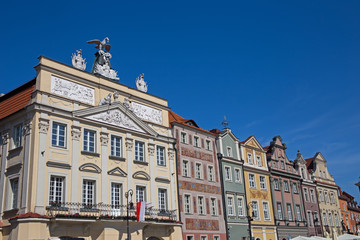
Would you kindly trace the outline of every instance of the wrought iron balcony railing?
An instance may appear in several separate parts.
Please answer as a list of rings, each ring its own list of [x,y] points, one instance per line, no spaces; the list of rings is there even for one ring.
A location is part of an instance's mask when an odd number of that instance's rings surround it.
[[[51,202],[46,208],[47,212],[46,212],[49,217],[58,218],[70,218],[93,219],[118,219],[127,220],[127,205],[114,205],[101,203],[95,204],[89,204],[69,202]],[[176,210],[156,209],[152,207],[147,207],[145,210],[145,221],[170,222],[177,222]],[[136,215],[136,208],[134,204],[133,208],[129,208],[129,219],[135,220],[137,216]]]

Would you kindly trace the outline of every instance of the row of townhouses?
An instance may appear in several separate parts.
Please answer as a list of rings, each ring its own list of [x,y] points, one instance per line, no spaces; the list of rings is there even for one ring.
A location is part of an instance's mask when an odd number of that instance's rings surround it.
[[[41,56],[36,69],[36,77],[19,87],[0,97],[0,239],[65,239],[214,240],[288,240],[297,236],[320,236],[335,238],[345,232],[358,233],[359,229],[360,208],[352,196],[339,188],[328,170],[324,156],[320,152],[311,158],[304,158],[299,151],[293,161],[288,159],[285,144],[279,136],[274,137],[269,146],[263,147],[253,135],[242,141],[228,128],[207,131],[199,127],[193,119],[186,119],[170,110],[167,100],[147,93],[147,85],[142,74],[137,80],[137,89],[118,83],[116,71],[110,67],[109,54],[104,42],[98,42],[98,50],[91,73],[85,71],[84,62],[80,52],[73,56],[72,67]],[[144,221],[138,221],[137,202],[145,202]]]

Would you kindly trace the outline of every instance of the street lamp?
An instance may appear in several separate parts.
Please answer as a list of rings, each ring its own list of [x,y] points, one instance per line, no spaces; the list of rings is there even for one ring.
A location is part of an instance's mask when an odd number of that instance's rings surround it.
[[[133,209],[133,205],[132,200],[133,191],[134,190],[130,189],[125,193],[125,197],[127,200],[127,240],[131,240],[131,238],[129,226],[129,206],[132,210]],[[129,198],[129,194],[130,196],[130,203],[128,199]]]

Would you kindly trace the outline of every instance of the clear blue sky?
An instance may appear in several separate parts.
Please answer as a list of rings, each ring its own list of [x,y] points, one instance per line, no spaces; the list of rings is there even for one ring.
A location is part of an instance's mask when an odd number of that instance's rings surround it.
[[[320,150],[328,161],[328,168],[340,186],[360,200],[360,194],[354,185],[360,175],[360,154],[359,147],[360,125],[360,80],[360,0],[334,1],[170,1],[21,1],[4,1],[0,10],[1,32],[0,45],[2,49],[0,62],[1,82],[0,92],[5,93],[34,77],[38,56],[42,55],[67,64],[71,64],[71,54],[81,47],[88,63],[87,71],[91,69],[95,51],[94,46],[86,44],[86,40],[109,38],[112,45],[112,65],[119,73],[121,83],[135,87],[135,78],[141,73],[145,73],[145,79],[149,84],[149,93],[168,99],[169,105],[176,112],[186,118],[192,118],[204,129],[219,128],[225,114],[233,131],[242,140],[254,134],[265,147],[274,135],[281,135],[288,148],[288,158],[294,159],[298,148],[307,159]]]

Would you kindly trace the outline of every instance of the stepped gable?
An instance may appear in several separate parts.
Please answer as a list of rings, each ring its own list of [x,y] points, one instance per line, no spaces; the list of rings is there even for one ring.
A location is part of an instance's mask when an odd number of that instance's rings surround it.
[[[35,88],[35,86],[36,80],[34,79],[30,81],[15,89],[1,97],[0,98],[0,109],[2,110],[0,113],[0,119],[2,119],[20,110],[25,108],[29,103],[31,99],[31,95]]]

